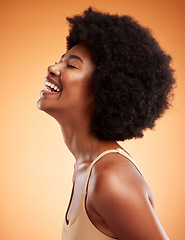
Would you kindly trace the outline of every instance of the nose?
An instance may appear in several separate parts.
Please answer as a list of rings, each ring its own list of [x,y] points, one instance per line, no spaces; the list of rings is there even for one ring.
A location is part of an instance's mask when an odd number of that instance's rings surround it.
[[[58,65],[59,64],[53,64],[55,65],[50,65],[48,68],[48,73],[51,74],[55,75],[56,76],[60,76],[61,72],[61,70]]]

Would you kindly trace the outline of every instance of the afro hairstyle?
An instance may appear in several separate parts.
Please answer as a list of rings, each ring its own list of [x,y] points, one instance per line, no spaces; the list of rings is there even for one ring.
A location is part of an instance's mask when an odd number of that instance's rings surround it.
[[[67,37],[67,50],[80,43],[85,43],[91,49],[96,66],[95,70],[92,77],[92,82],[94,97],[95,112],[91,122],[91,131],[99,138],[105,140],[110,140],[123,141],[127,139],[143,137],[143,130],[148,128],[153,129],[155,125],[155,120],[159,118],[170,105],[169,99],[173,96],[172,92],[175,82],[173,75],[174,71],[171,66],[171,57],[163,51],[152,35],[150,30],[142,26],[130,16],[124,15],[120,16],[115,14],[103,13],[90,7],[81,14],[66,18],[69,24],[69,34]]]

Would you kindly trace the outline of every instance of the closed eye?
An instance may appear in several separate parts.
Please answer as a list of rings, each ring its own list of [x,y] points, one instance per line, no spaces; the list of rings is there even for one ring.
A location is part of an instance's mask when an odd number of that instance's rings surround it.
[[[77,69],[75,66],[68,64],[67,65],[68,68],[73,68]]]

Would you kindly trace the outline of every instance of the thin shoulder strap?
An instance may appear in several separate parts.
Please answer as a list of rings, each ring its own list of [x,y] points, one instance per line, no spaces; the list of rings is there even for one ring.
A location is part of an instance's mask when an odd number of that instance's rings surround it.
[[[91,164],[89,168],[89,170],[85,186],[84,191],[87,192],[88,183],[89,181],[92,169],[92,168],[97,161],[105,155],[111,153],[118,153],[126,157],[136,168],[139,172],[143,178],[144,178],[142,173],[139,168],[134,161],[131,156],[122,149],[121,148],[117,148],[117,149],[108,150],[103,152],[99,155],[98,156]]]

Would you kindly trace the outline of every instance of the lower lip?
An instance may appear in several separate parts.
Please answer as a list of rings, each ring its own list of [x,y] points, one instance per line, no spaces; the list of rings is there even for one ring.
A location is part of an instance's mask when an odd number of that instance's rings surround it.
[[[40,93],[41,96],[49,95],[53,95],[61,93],[60,91],[58,92],[53,92],[45,90],[42,90]]]

